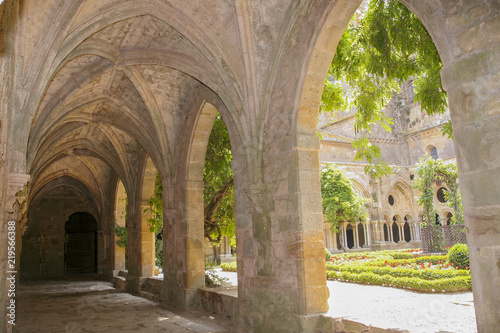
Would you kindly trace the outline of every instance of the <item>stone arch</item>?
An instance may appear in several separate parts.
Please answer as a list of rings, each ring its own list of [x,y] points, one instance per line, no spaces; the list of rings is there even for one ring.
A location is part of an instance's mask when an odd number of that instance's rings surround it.
[[[351,175],[353,176],[349,178],[353,187],[357,193],[361,196],[366,199],[369,199],[371,202],[371,196],[365,183],[361,180],[359,176],[355,175]]]
[[[445,210],[441,213],[441,217],[442,225],[450,225],[452,221],[451,220],[452,216],[453,218],[453,212],[450,210]]]
[[[70,176],[60,176],[45,184],[34,193],[30,193],[28,209],[28,228],[22,239],[23,250],[20,255],[21,269],[21,276],[28,279],[50,277],[58,277],[65,274],[65,247],[69,239],[65,236],[65,226],[69,217],[75,213],[81,212],[91,215],[96,222],[95,234],[92,235],[94,241],[96,253],[92,260],[97,260],[97,265],[92,267],[92,272],[102,272],[102,262],[104,255],[104,249],[102,245],[102,214],[93,192],[85,184]]]
[[[206,88],[199,88],[189,111],[185,129],[182,136],[176,172],[177,176],[177,181],[174,188],[163,187],[164,197],[164,242],[179,242],[172,238],[172,233],[167,230],[177,224],[185,231],[176,236],[182,238],[186,247],[178,246],[174,248],[164,246],[165,258],[174,255],[184,260],[183,281],[176,281],[174,276],[166,274],[165,279],[167,286],[172,294],[177,293],[176,297],[169,300],[174,304],[179,304],[183,307],[193,306],[198,288],[202,288],[205,284],[204,215],[203,182],[203,173],[207,146],[215,118],[220,113],[228,131],[233,156],[232,165],[235,175],[234,184],[235,192],[246,183],[245,174],[247,160],[244,154],[239,130],[234,121],[232,115],[218,96],[212,91]],[[165,272],[177,268],[171,266],[176,263],[165,260],[164,267]],[[239,235],[241,228],[239,221],[237,207],[236,222],[236,231],[237,239],[241,239]],[[183,291],[179,293],[175,288],[175,284],[180,284]],[[244,259],[246,255],[242,254],[236,257],[239,262]],[[175,194],[170,200],[166,196],[166,192]],[[237,249],[242,245],[237,241]],[[247,235],[247,240],[252,236]]]

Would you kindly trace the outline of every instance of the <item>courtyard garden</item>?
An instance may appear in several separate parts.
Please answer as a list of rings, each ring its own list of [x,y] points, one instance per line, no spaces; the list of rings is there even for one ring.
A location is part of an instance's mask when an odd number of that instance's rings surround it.
[[[421,249],[390,250],[386,251],[358,252],[351,252],[335,254],[326,253],[326,265],[327,279],[364,284],[378,285],[429,293],[471,291],[471,280],[467,247],[465,244],[456,244],[444,254],[434,255],[423,255]],[[236,271],[236,262],[220,264],[224,271]]]

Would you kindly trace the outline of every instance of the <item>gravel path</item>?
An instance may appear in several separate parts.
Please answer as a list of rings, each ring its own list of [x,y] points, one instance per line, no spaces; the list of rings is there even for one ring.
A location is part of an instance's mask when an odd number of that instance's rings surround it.
[[[472,292],[448,294],[427,294],[387,287],[362,285],[328,280],[327,285],[330,292],[328,316],[336,318],[341,317],[375,327],[404,329],[414,333],[431,333],[435,332],[472,333],[477,332]],[[233,285],[237,284],[236,273],[218,271],[220,275],[228,278]]]

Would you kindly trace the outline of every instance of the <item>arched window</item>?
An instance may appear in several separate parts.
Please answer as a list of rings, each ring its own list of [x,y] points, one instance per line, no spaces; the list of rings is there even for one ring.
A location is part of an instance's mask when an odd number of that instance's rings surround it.
[[[436,160],[437,159],[438,159],[437,147],[436,149],[436,147],[432,147],[430,151],[430,154],[432,158]]]

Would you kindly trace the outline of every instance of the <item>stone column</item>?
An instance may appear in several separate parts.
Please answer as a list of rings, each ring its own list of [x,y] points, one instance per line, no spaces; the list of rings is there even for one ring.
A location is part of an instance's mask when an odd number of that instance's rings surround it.
[[[475,309],[479,332],[496,332],[500,321],[500,296],[500,234],[500,142],[499,138],[500,120],[500,46],[498,38],[495,38],[496,44],[487,43],[488,50],[478,49],[475,53],[448,66],[442,70],[443,85],[448,92],[451,116],[453,127],[464,213],[468,241]],[[496,18],[486,22],[476,31],[479,39],[498,34],[498,29],[493,28],[492,21],[498,26],[499,19],[498,13]],[[478,45],[477,40],[464,35],[462,40],[465,45]]]
[[[370,221],[368,221],[364,223],[365,238],[366,246],[366,247],[370,247],[371,245],[370,225]]]
[[[12,284],[17,288],[19,284],[22,236],[26,230],[27,216],[27,190],[25,186],[28,182],[30,176],[26,174],[14,173],[9,173],[6,184],[3,190],[6,195],[3,199],[5,205],[0,213],[0,243],[2,247],[0,250],[0,268],[3,272],[0,275],[0,298],[2,307],[0,311],[1,318],[0,319],[1,326],[0,331],[12,332],[14,328],[9,322],[12,310],[8,309],[11,305],[10,300],[16,298],[8,298],[8,292]],[[15,251],[8,251],[9,247],[12,248],[12,244]],[[14,315],[16,311],[14,308]]]
[[[398,242],[403,242],[404,240],[404,222],[402,221],[400,221],[397,223],[399,232],[399,237],[400,241]]]
[[[134,194],[128,197],[127,212],[127,222],[128,242],[126,252],[127,250],[127,267],[128,271],[127,278],[127,290],[131,293],[137,293],[140,288],[140,283],[139,279],[141,275],[141,258],[142,260],[141,251],[141,215],[139,211],[140,208]]]
[[[354,226],[353,227],[353,232],[354,244],[354,248],[360,248],[359,241],[359,236],[358,227],[359,223],[355,223],[350,225]]]
[[[155,259],[155,235],[150,229],[148,221],[152,216],[151,212],[149,210],[149,205],[146,200],[141,201],[139,215],[140,213],[141,225],[141,277],[150,277],[154,275]]]

